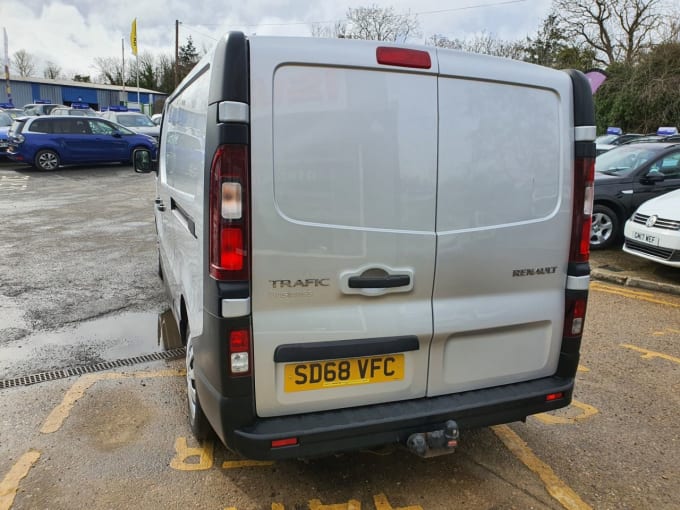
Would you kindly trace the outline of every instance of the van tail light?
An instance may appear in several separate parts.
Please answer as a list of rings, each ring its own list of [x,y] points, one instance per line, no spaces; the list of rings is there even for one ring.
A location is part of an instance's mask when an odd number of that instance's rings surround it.
[[[229,361],[230,372],[232,376],[244,376],[251,375],[251,350],[250,329],[244,329],[240,330],[234,330],[229,333]]]
[[[247,281],[250,273],[249,196],[249,168],[248,147],[244,145],[220,145],[216,151],[212,161],[210,180],[210,245],[209,268],[210,275],[216,280]]]
[[[595,159],[591,157],[577,157],[574,166],[574,196],[572,216],[572,222],[571,241],[569,259],[569,263],[585,263],[589,261],[590,249],[590,236],[592,217],[594,193],[594,175]]]
[[[571,296],[568,295],[565,304],[565,312],[564,329],[563,333],[564,337],[579,337],[582,335],[587,305],[587,294],[576,294]]]
[[[381,46],[376,49],[376,59],[379,64],[386,65],[410,68],[430,69],[432,64],[429,52],[421,50],[393,47],[387,47]]]

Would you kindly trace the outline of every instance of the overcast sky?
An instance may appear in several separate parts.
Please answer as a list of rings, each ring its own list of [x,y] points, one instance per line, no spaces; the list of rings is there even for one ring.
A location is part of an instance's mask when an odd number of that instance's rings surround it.
[[[121,57],[121,39],[125,40],[125,59],[132,59],[129,38],[132,19],[137,18],[138,50],[174,55],[175,20],[180,20],[179,41],[183,45],[190,34],[198,50],[211,48],[219,36],[230,30],[244,30],[247,34],[268,35],[309,36],[312,22],[321,22],[330,27],[334,21],[344,19],[348,8],[368,5],[392,6],[398,13],[417,13],[422,36],[408,41],[419,44],[435,33],[452,38],[466,38],[485,32],[505,40],[520,39],[536,33],[550,8],[551,0],[266,0],[226,1],[220,0],[0,0],[0,25],[7,29],[10,56],[22,48],[36,58],[36,75],[42,77],[46,61],[55,62],[69,79],[76,73],[90,75],[94,78],[98,74],[93,60],[98,57]]]

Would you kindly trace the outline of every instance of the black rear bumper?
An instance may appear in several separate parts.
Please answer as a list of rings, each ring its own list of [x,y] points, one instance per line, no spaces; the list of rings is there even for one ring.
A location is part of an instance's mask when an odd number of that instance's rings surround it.
[[[248,458],[263,460],[308,457],[373,447],[396,442],[404,442],[413,433],[442,429],[447,420],[455,420],[462,430],[522,420],[529,415],[552,410],[567,406],[571,400],[574,382],[573,378],[550,377],[519,383],[443,396],[320,412],[269,418],[258,418],[246,426],[234,426],[234,411],[253,404],[238,399],[224,398],[213,389],[203,384],[206,380],[199,376],[199,389],[204,407],[213,411],[209,417],[215,431],[229,448]],[[297,437],[297,445],[271,448],[272,440]],[[562,392],[564,397],[546,402],[546,395]]]

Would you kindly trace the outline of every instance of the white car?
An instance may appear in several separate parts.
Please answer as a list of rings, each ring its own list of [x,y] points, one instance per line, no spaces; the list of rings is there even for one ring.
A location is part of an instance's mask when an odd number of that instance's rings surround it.
[[[624,251],[628,253],[673,267],[680,267],[680,190],[675,190],[643,203],[626,223],[624,232],[625,236]]]

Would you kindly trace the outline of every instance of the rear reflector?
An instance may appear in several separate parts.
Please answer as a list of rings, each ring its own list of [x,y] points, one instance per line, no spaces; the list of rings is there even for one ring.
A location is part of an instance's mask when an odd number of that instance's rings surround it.
[[[276,440],[272,440],[271,443],[271,448],[277,448],[281,447],[297,445],[298,443],[298,439],[294,437],[292,438],[288,438]]]
[[[377,62],[380,64],[394,66],[413,68],[427,69],[431,68],[431,59],[429,53],[426,51],[392,47],[378,47],[376,51]]]
[[[548,394],[545,398],[546,402],[548,402],[558,400],[564,398],[564,393],[562,392],[557,392],[559,393]]]

